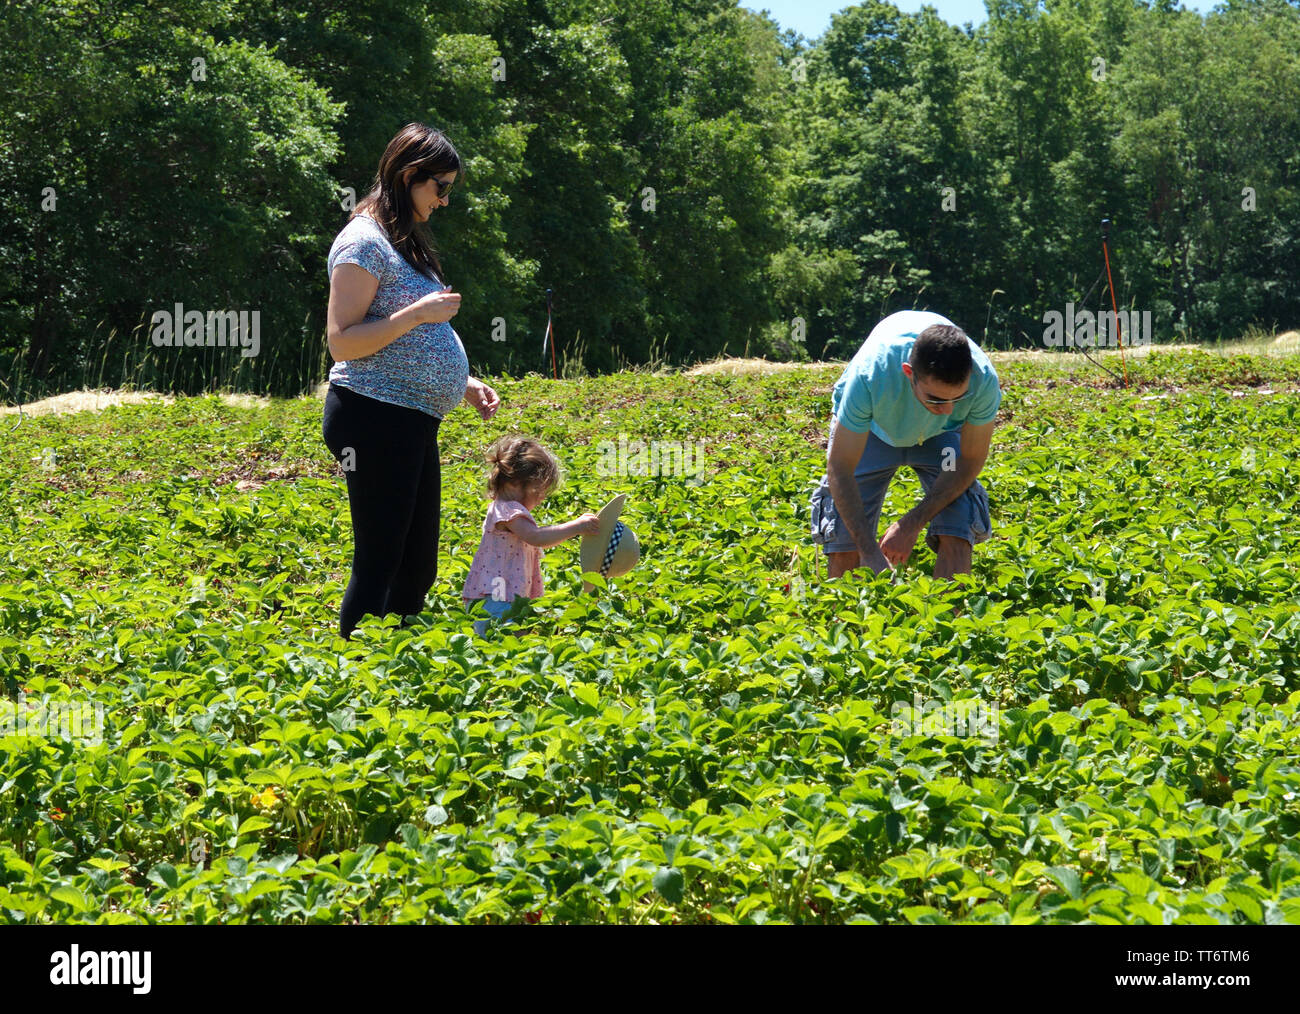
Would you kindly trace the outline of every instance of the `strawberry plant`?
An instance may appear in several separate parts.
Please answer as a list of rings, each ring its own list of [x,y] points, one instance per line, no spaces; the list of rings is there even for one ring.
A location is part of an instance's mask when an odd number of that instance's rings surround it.
[[[310,398],[235,409],[209,397],[26,420],[6,435],[0,524],[0,922],[1300,923],[1300,683],[1296,360],[1237,361],[1180,351],[1134,359],[1130,391],[1099,383],[1080,369],[1012,362],[985,480],[993,500],[994,538],[977,549],[972,578],[935,584],[923,544],[895,583],[861,576],[830,583],[808,537],[808,494],[822,472],[832,368],[749,377],[630,374],[572,381],[494,380],[504,405],[490,425],[458,412],[442,426],[443,513],[438,582],[413,624],[370,618],[349,643],[334,633],[351,550],[343,483],[319,439],[320,404]],[[573,546],[546,554],[547,591],[516,624],[476,639],[457,595],[477,543],[484,505],[477,492],[481,447],[506,430],[527,431],[560,452],[569,476],[541,513],[567,518],[624,491],[644,556],[636,570],[584,597]],[[600,475],[601,443],[624,435],[702,445],[703,475]],[[18,725],[72,707],[103,715],[95,735],[65,736]],[[894,517],[916,498],[915,480],[900,475],[884,511]]]

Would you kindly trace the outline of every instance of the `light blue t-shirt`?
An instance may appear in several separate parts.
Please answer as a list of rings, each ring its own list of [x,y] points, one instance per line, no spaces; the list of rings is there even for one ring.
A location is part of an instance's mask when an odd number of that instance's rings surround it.
[[[972,360],[969,394],[954,404],[952,414],[941,415],[930,412],[920,403],[901,365],[907,361],[918,334],[933,324],[953,324],[939,314],[925,311],[901,311],[884,318],[875,327],[834,386],[831,411],[837,424],[857,433],[872,432],[892,446],[903,447],[922,443],[946,431],[957,430],[966,424],[983,425],[994,420],[1002,397],[996,372],[986,354],[968,337]]]

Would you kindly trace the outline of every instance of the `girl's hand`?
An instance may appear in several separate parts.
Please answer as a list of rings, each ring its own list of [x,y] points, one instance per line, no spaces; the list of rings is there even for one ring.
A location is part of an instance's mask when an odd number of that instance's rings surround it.
[[[489,420],[499,407],[500,403],[499,396],[490,386],[475,378],[469,377],[464,401],[469,405],[477,410],[484,421]]]
[[[440,323],[447,322],[458,313],[461,300],[461,295],[448,289],[427,294],[412,304],[415,313],[424,323]]]
[[[600,520],[597,514],[587,513],[576,519],[574,523],[577,535],[590,536],[595,536],[599,534],[600,526]]]

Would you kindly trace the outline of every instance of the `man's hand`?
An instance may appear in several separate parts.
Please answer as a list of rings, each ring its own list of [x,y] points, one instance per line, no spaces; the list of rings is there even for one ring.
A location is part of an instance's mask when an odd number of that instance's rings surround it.
[[[905,516],[900,521],[893,523],[880,541],[879,548],[882,555],[894,568],[902,567],[907,561],[920,533],[921,526],[916,525]]]
[[[476,378],[470,377],[468,383],[464,399],[466,403],[477,410],[484,421],[490,419],[500,405],[500,399],[496,392],[489,386]]]
[[[964,424],[960,436],[960,454],[955,460],[953,470],[942,470],[928,492],[916,506],[890,527],[880,542],[881,551],[893,566],[900,567],[906,562],[922,530],[945,508],[963,494],[981,472],[989,452],[994,422],[977,426]]]

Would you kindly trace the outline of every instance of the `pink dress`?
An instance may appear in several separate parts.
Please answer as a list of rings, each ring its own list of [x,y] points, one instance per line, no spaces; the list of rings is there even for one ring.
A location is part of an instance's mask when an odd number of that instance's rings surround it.
[[[482,538],[464,585],[462,597],[467,604],[475,599],[488,598],[509,603],[517,596],[536,598],[544,592],[540,564],[543,548],[529,545],[508,530],[496,528],[497,524],[524,517],[535,521],[527,508],[517,501],[493,500],[484,521]]]

